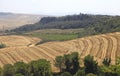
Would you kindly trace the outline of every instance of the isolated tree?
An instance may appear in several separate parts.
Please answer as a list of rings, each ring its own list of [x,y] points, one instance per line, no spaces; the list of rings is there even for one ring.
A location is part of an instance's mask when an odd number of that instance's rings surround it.
[[[103,62],[102,62],[105,66],[109,66],[111,62],[111,58],[104,58]]]
[[[88,57],[87,55],[84,59],[85,73],[87,74],[90,73],[96,74],[98,70],[98,63],[95,61],[94,60],[93,56],[88,55]]]

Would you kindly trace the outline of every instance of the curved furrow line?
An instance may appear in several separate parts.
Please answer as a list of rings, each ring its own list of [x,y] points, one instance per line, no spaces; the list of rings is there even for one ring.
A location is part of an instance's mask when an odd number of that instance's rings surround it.
[[[40,48],[36,47],[38,50],[39,48],[43,50],[40,50],[48,56],[54,59],[56,57],[54,55],[56,54],[54,54],[44,47],[42,46],[38,47]]]
[[[60,45],[56,45],[54,46],[48,47],[55,50],[53,51],[55,51],[60,54],[68,53],[69,51],[69,49],[64,47],[61,47]]]
[[[65,50],[61,50],[61,53],[66,54],[73,52],[74,44],[72,41],[69,41],[65,42],[61,42],[59,45],[59,47],[66,49]],[[72,47],[72,45],[73,45],[73,46]]]
[[[117,39],[117,46],[116,57],[120,57],[120,34],[119,33],[115,33],[115,34],[110,35]]]
[[[75,51],[73,52],[78,51],[76,47],[75,41],[77,40],[73,40],[68,43],[68,45],[70,45],[69,49],[70,47],[69,53]]]
[[[80,52],[81,50],[81,48],[78,38],[75,42],[74,40],[75,46],[75,47],[77,50],[75,51]]]
[[[85,54],[85,56],[89,55],[93,46],[92,42],[88,39],[90,38],[87,38],[86,40],[88,44],[88,46],[87,50]]]
[[[30,61],[35,60],[36,60],[35,56],[33,54],[31,55],[29,51],[30,50],[28,50],[25,48],[24,47],[21,51],[28,57],[30,58]]]
[[[108,41],[105,37],[101,36],[102,40],[103,38],[104,43],[103,50],[102,49],[101,59],[103,60],[106,56],[106,55],[108,48]]]
[[[10,53],[9,52],[4,54],[8,57],[12,64],[16,62],[16,61]]]
[[[83,50],[81,49],[82,47],[80,44],[80,42],[78,38],[77,40],[73,41],[75,45],[76,51],[77,52],[81,52]]]
[[[53,50],[57,52],[55,53],[61,53],[59,54],[67,53],[65,52],[69,50],[69,49],[64,47],[59,44],[55,44],[53,45],[49,45],[50,50],[51,49],[55,49]]]
[[[35,50],[35,48],[31,47],[28,49],[39,59],[44,59],[46,58],[42,55],[41,54],[38,50]]]
[[[79,44],[81,47],[79,51],[80,57],[81,57],[84,51],[85,46],[82,40],[80,38],[79,40]]]
[[[39,59],[39,56],[37,55],[36,54],[33,49],[32,51],[30,48],[26,48],[26,53],[27,53],[35,60]]]
[[[30,58],[28,57],[22,52],[18,50],[16,50],[16,53],[20,55],[20,56],[23,60],[24,62],[28,63],[30,60]]]
[[[111,54],[111,56],[112,62],[110,63],[115,64],[116,56],[117,46],[118,48],[117,44],[118,46],[118,42],[116,38],[112,36],[110,36],[113,41],[113,48]]]
[[[99,59],[101,59],[102,53],[103,49],[104,50],[103,46],[104,48],[104,41],[101,37],[97,36],[95,37],[99,40],[100,44],[99,47],[99,51],[97,52],[95,56]]]
[[[116,51],[117,51],[117,39],[112,36],[110,36],[110,34],[107,35],[105,35],[107,39],[107,38],[110,39],[112,41],[112,43],[109,43],[109,49],[111,49],[111,51],[109,52],[110,55],[109,57],[111,58],[112,62],[110,63],[115,64],[115,59],[116,59]],[[109,51],[109,50],[108,51]]]
[[[119,42],[120,40],[119,41],[117,37],[119,37],[120,35],[118,36],[118,35],[109,34],[110,37],[111,37],[112,40],[113,40],[113,49],[112,48],[111,59],[112,59],[112,62],[110,63],[115,64],[116,61],[116,58],[117,58],[117,52],[119,48]],[[117,37],[116,37],[117,36]]]
[[[67,44],[62,47],[66,46],[64,47],[68,48],[68,51],[65,53],[77,52],[79,52],[78,45],[77,46],[78,43],[77,40],[72,40],[65,43]],[[77,43],[77,44],[75,43],[76,41]]]
[[[110,58],[111,57],[111,53],[113,48],[113,42],[109,35],[102,35],[102,37],[106,38],[108,41],[108,46],[106,54],[106,57]]]
[[[80,51],[84,50],[85,47],[83,46],[85,46],[82,40],[81,42],[81,39],[79,39]]]
[[[87,50],[89,45],[85,39],[84,39],[80,41],[83,41],[84,45],[84,48],[81,54],[81,58],[84,58],[86,54],[85,54]]]
[[[47,46],[43,45],[45,46],[40,46],[41,49],[41,47],[49,53],[54,56],[55,55],[56,56],[62,53],[55,51],[60,49],[57,48],[51,49],[52,47]]]
[[[76,52],[74,51],[79,52],[80,52],[80,48],[81,50],[80,46],[81,47],[79,43],[80,42],[78,41],[82,39],[77,39],[75,40],[68,41],[66,42],[67,46],[65,45],[62,47],[66,46],[65,47],[69,49],[69,53],[72,52]]]
[[[39,55],[35,53],[35,50],[33,50],[30,48],[31,49],[27,48],[24,48],[24,51],[30,56],[32,60],[36,60],[40,58],[38,57],[42,57],[40,55],[38,56]]]
[[[45,46],[40,46],[40,48],[45,50],[45,51],[51,55],[48,56],[53,56],[57,54],[59,53],[57,53],[53,50],[52,50]]]
[[[34,46],[33,48],[39,52],[39,54],[40,54],[45,58],[48,60],[53,60],[54,58],[48,53],[43,49],[39,48],[38,48]]]
[[[14,64],[15,61],[10,57],[8,53],[1,53],[4,54],[5,60],[6,58],[7,63],[12,64]]]
[[[28,62],[32,61],[33,58],[27,53],[26,53],[24,49],[23,48],[19,51],[24,54],[25,57],[26,55],[26,58],[30,59],[28,61]]]
[[[95,46],[98,47],[98,51],[96,51],[94,55],[95,59],[96,60],[98,60],[96,61],[100,64],[99,65],[103,64],[101,63],[103,60],[102,58],[101,60],[102,53],[104,49],[103,46],[104,48],[104,40],[99,36],[95,36],[96,40],[98,40],[98,45]]]
[[[68,44],[59,44],[55,46],[53,44],[53,48],[52,46],[48,48],[54,49],[56,52],[57,52],[61,54],[69,53],[71,49],[70,50],[70,45]]]
[[[11,63],[12,65],[12,62],[6,57],[7,56],[1,53],[0,56],[0,60],[3,65]]]
[[[27,63],[27,61],[23,58],[15,51],[14,52],[15,57],[19,62],[23,62]]]
[[[91,38],[90,39],[92,43],[93,46],[91,50],[90,54],[96,57],[97,54],[100,50],[100,43],[99,39],[97,39],[94,35],[94,39],[93,37]]]
[[[16,54],[15,50],[14,52],[9,52],[9,53],[11,56],[15,61],[15,62],[22,61],[22,59],[17,55]]]

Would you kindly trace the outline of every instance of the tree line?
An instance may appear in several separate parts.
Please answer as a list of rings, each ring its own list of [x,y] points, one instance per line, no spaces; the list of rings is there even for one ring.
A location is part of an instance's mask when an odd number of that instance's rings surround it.
[[[120,31],[120,16],[116,16],[102,15],[96,15],[84,14],[81,14],[77,15],[70,15],[59,17],[44,17],[38,22],[34,24],[29,24],[18,28],[11,31],[20,32],[21,32],[25,31],[23,32],[29,31],[43,29],[71,29],[81,28],[85,29],[81,32],[79,33],[82,34],[87,34],[87,33],[91,35],[94,34],[104,33],[115,32]]]
[[[0,69],[0,76],[120,76],[120,58],[118,58],[116,59],[116,63],[115,65],[111,65],[111,59],[109,58],[104,58],[102,63],[104,64],[99,66],[97,61],[93,59],[95,58],[94,57],[90,55],[85,56],[84,60],[83,58],[84,66],[80,66],[80,61],[79,54],[76,52],[74,52],[70,54],[66,54],[62,56],[58,56],[55,58],[55,62],[54,65],[58,68],[59,68],[60,71],[58,72],[52,72],[51,63],[45,59],[35,60],[37,61],[32,61],[28,63],[21,62],[17,62],[14,64],[13,65],[9,64],[4,65],[4,67]]]

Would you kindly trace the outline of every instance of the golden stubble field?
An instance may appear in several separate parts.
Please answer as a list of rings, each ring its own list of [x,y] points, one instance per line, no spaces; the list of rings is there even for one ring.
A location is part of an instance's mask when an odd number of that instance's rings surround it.
[[[79,52],[81,60],[87,55],[89,54],[94,56],[94,58],[100,63],[98,64],[102,64],[102,60],[106,57],[110,57],[112,60],[112,64],[116,64],[115,63],[116,58],[120,56],[120,32],[118,32],[114,33],[104,34],[98,35],[87,37],[81,38],[68,41],[58,42],[50,42],[38,45],[34,45],[37,43],[41,40],[41,39],[33,37],[19,36],[14,35],[6,36],[0,36],[0,42],[6,44],[7,46],[6,48],[0,49],[0,66],[3,67],[3,65],[8,64],[14,64],[16,62],[22,61],[26,63],[31,62],[29,61],[35,60],[42,59],[40,58],[46,59],[51,61],[51,63],[54,64],[54,60],[56,56],[66,54],[73,52]],[[56,70],[53,65],[52,66],[54,72]]]

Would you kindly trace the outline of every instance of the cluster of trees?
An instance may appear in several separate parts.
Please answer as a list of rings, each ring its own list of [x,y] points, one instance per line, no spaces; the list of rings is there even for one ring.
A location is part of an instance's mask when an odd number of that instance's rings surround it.
[[[52,74],[51,70],[51,66],[50,62],[44,59],[39,59],[41,60],[33,61],[27,64],[23,62],[18,62],[13,65],[9,64],[5,65],[2,70],[1,68],[0,70],[0,76],[51,76]]]
[[[108,58],[103,59],[103,65],[99,66],[97,61],[95,61],[93,56],[89,55],[87,56],[83,59],[84,65],[83,67],[80,67],[79,58],[79,54],[76,52],[74,52],[70,54],[66,54],[62,56],[57,56],[55,59],[55,66],[59,68],[61,72],[55,73],[51,71],[51,66],[50,62],[44,59],[36,60],[38,61],[33,61],[27,64],[23,62],[18,62],[13,65],[9,64],[5,65],[2,70],[1,68],[0,70],[0,75],[3,76],[120,76],[120,59],[119,57],[116,61],[116,65],[111,65],[111,60],[112,59]]]
[[[102,63],[104,64],[100,66],[99,66],[97,61],[93,59],[95,58],[94,57],[90,55],[86,56],[83,60],[84,64],[84,67],[80,67],[79,64],[79,56],[77,52],[74,52],[74,53],[66,55],[62,56],[57,56],[56,59],[56,65],[60,70],[60,74],[59,72],[57,76],[120,76],[120,58],[117,58],[116,63],[115,65],[111,65],[111,59],[109,58],[104,58]],[[67,55],[68,59],[66,59],[66,57]],[[67,61],[67,66],[66,64]]]
[[[77,15],[71,15],[60,17],[45,17],[43,18],[37,23],[24,26],[21,27],[13,30],[12,31],[18,32],[29,31],[43,29],[72,29],[79,28],[83,28],[85,29],[81,32],[80,33],[80,34],[84,34],[87,35],[85,34],[89,35],[88,34],[92,35],[93,34],[106,33],[120,31],[120,16],[116,16],[100,15],[94,15],[84,14],[81,14]]]
[[[73,52],[72,54],[66,54],[63,56],[57,56],[55,60],[55,66],[60,68],[60,73],[66,71],[67,72],[71,72],[69,73],[75,74],[78,70],[80,68],[79,63],[79,56],[77,52]]]

